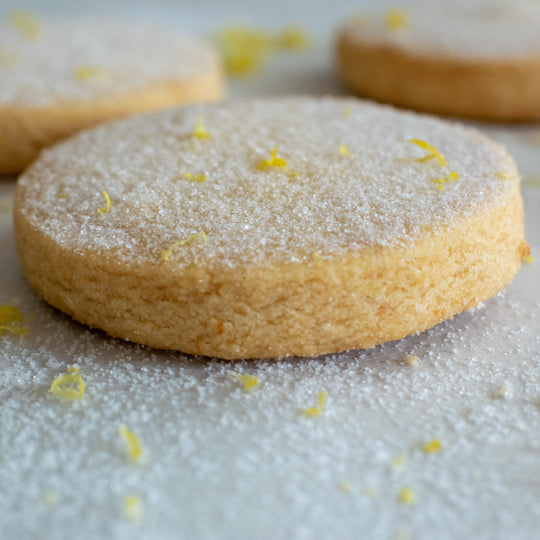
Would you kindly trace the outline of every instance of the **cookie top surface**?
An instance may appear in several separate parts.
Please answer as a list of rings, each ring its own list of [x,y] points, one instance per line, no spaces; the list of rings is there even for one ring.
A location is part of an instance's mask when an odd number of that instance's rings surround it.
[[[475,131],[427,117],[354,99],[314,98],[301,97],[181,107],[125,120],[86,131],[48,150],[19,178],[16,202],[19,212],[32,226],[65,247],[81,253],[92,250],[125,263],[230,266],[313,260],[314,253],[323,257],[357,251],[370,246],[406,245],[427,231],[448,226],[485,205],[499,204],[516,180],[515,165],[504,149]],[[428,142],[445,157],[445,167],[439,159],[410,139]]]
[[[89,100],[105,96],[116,95],[143,88],[149,84],[194,77],[212,67],[217,61],[212,49],[196,39],[176,33],[158,26],[142,23],[98,20],[37,20],[23,13],[0,24],[0,106],[44,106],[63,101]]]
[[[372,14],[360,13],[347,24],[345,30],[348,37],[361,43],[392,46],[416,54],[428,56],[440,55],[465,59],[499,59],[540,55],[540,3],[528,0],[493,1],[489,0],[430,2],[424,0],[405,6],[398,10],[382,11]]]

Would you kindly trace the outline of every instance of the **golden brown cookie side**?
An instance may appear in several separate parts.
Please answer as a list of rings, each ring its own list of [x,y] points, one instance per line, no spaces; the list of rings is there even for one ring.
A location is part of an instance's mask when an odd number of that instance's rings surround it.
[[[44,299],[83,323],[103,329],[113,336],[155,347],[228,359],[274,357],[282,355],[310,356],[372,346],[426,329],[498,293],[516,274],[525,249],[522,204],[518,181],[499,204],[480,207],[470,216],[451,227],[429,232],[412,245],[404,247],[376,247],[329,258],[315,259],[310,264],[290,263],[264,267],[258,266],[214,269],[197,266],[180,269],[160,261],[134,266],[116,263],[113,252],[107,256],[93,252],[82,255],[60,246],[52,239],[33,229],[20,210],[25,190],[17,189],[15,218],[17,249],[28,280]]]
[[[485,120],[510,122],[517,121],[531,121],[540,119],[540,56],[528,56],[520,59],[504,58],[477,60],[469,60],[434,54],[416,53],[388,45],[363,42],[345,28],[336,37],[336,58],[338,70],[344,81],[355,93],[406,108],[439,114]]]

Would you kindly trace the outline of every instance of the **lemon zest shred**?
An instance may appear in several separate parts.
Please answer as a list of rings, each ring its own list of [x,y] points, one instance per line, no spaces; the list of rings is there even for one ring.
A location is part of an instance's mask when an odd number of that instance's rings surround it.
[[[141,457],[143,453],[139,440],[135,433],[129,429],[126,425],[122,424],[119,427],[119,434],[126,442],[128,450],[128,457],[131,462],[137,462]]]
[[[437,184],[437,189],[442,190],[444,186],[444,184],[458,179],[459,175],[454,171],[453,171],[446,176],[442,178],[438,178],[431,180],[434,182],[433,183]]]
[[[142,502],[139,496],[133,495],[129,495],[124,498],[123,503],[125,516],[132,521],[139,522],[142,518]]]
[[[195,233],[181,240],[179,240],[170,245],[168,248],[161,253],[161,258],[165,261],[169,260],[170,256],[173,251],[179,247],[183,246],[190,243],[194,241],[198,238],[201,237],[204,243],[208,242],[207,241],[207,235],[203,232],[199,233]]]
[[[261,66],[268,55],[274,47],[274,41],[271,35],[256,29],[253,29],[242,26],[226,27],[220,31],[217,37],[219,46],[221,50],[224,62],[225,70],[229,76],[244,77],[255,73]]]
[[[195,182],[201,183],[207,180],[207,176],[206,174],[194,175],[188,172],[186,172],[182,175],[186,178]]]
[[[534,256],[531,254],[526,254],[522,259],[525,264],[532,264],[535,260]]]
[[[58,494],[55,492],[47,491],[44,495],[43,499],[46,504],[53,506],[57,504],[58,502]]]
[[[109,196],[107,192],[103,190],[101,193],[105,199],[105,206],[98,209],[98,214],[102,215],[103,214],[109,211],[111,207],[111,201]]]
[[[293,25],[292,27],[284,28],[276,37],[275,41],[278,48],[288,51],[296,51],[305,49],[309,46],[310,40],[306,32],[301,28]]]
[[[343,118],[347,118],[351,116],[352,112],[351,107],[347,106],[342,109],[342,116]]]
[[[49,392],[59,398],[74,401],[83,399],[84,395],[84,389],[85,387],[83,379],[79,372],[80,368],[71,366],[67,367],[68,374],[59,375],[53,380],[49,389]]]
[[[320,416],[324,411],[327,398],[327,391],[322,391],[318,393],[317,406],[304,409],[301,414],[305,416],[311,416],[309,417]]]
[[[419,162],[423,162],[427,161],[431,159],[437,159],[442,167],[446,167],[446,161],[443,155],[432,145],[422,140],[412,138],[408,142],[416,145],[422,149],[427,151],[429,153],[421,158],[416,158],[415,161]]]
[[[498,179],[505,180],[511,180],[519,178],[519,177],[520,176],[511,174],[504,172],[496,172],[495,175]]]
[[[414,355],[409,355],[404,358],[404,362],[408,365],[414,366],[418,365],[419,361],[420,360],[418,356]]]
[[[9,25],[16,29],[28,40],[35,40],[40,37],[42,30],[41,25],[37,17],[30,12],[23,10],[17,10],[9,13],[7,20]]]
[[[250,391],[259,384],[259,378],[255,376],[247,374],[241,374],[234,372],[232,372],[233,377],[242,384],[245,391]]]
[[[321,264],[322,258],[319,252],[315,251],[311,253],[312,258],[314,259],[317,264]]]
[[[384,21],[387,27],[393,30],[399,30],[407,26],[408,22],[408,15],[404,10],[400,9],[391,9],[386,12],[384,17]]]
[[[425,443],[422,447],[423,452],[428,453],[437,453],[441,451],[443,449],[441,441],[438,439],[433,439],[430,441]]]
[[[4,330],[15,335],[27,335],[29,330],[24,325],[26,321],[24,316],[20,309],[14,305],[14,300],[6,305],[0,305],[0,337]]]
[[[265,168],[269,167],[287,168],[287,163],[284,159],[277,157],[278,146],[270,151],[271,156],[270,159],[263,160],[258,163],[257,169],[262,170],[267,169]]]
[[[350,152],[345,145],[341,145],[339,148],[339,153],[345,156],[353,158],[355,154]]]
[[[392,459],[392,464],[395,468],[399,468],[403,466],[405,463],[407,459],[405,455],[402,454],[397,456]]]
[[[211,135],[207,132],[204,122],[204,117],[201,116],[197,118],[192,134],[192,136],[201,139],[210,139]]]
[[[350,494],[352,491],[352,485],[351,483],[347,481],[343,481],[338,486],[343,493]]]
[[[82,81],[87,81],[93,79],[104,79],[108,78],[108,72],[104,68],[97,66],[80,66],[75,69],[74,74],[75,79]]]
[[[409,487],[403,487],[400,491],[398,495],[398,498],[401,503],[406,504],[414,504],[416,501],[416,495],[413,489]]]

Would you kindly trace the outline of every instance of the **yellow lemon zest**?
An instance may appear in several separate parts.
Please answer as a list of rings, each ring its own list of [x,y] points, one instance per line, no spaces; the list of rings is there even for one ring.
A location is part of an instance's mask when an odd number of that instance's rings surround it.
[[[398,498],[401,503],[406,504],[414,504],[416,501],[416,495],[413,489],[409,487],[405,487],[400,490],[400,491],[398,495]]]
[[[498,178],[502,180],[511,180],[516,179],[520,176],[512,174],[511,174],[504,172],[498,172],[494,175]]]
[[[74,401],[82,399],[84,396],[84,390],[85,386],[82,377],[79,372],[79,368],[68,366],[67,371],[69,373],[58,376],[52,381],[49,392],[59,398]]]
[[[137,436],[122,423],[119,427],[119,435],[126,441],[128,449],[128,456],[130,461],[135,462],[139,460],[142,455],[142,449],[139,441]]]
[[[315,262],[320,265],[322,260],[322,258],[319,252],[314,251],[314,252],[311,253],[311,255]]]
[[[354,157],[354,154],[349,151],[346,146],[342,145],[339,148],[339,153],[345,156],[350,157]]]
[[[327,391],[322,391],[318,393],[318,397],[317,406],[308,408],[302,411],[302,415],[307,416],[319,416],[323,413],[327,398]]]
[[[404,465],[407,459],[405,455],[398,455],[392,459],[392,465],[397,468],[398,468]]]
[[[57,504],[58,500],[58,493],[49,491],[44,494],[44,495],[43,499],[45,503],[51,506],[53,506]]]
[[[206,174],[194,175],[188,172],[186,172],[182,175],[186,178],[195,182],[197,182],[201,183],[207,180],[207,176]]]
[[[105,199],[105,206],[98,209],[98,214],[102,215],[103,214],[109,211],[111,206],[111,201],[109,196],[107,192],[103,191],[101,192]]]
[[[270,151],[271,157],[272,158],[260,161],[257,167],[259,170],[263,170],[269,167],[287,168],[287,163],[284,159],[277,157],[277,153],[278,149],[276,146],[274,149]]]
[[[237,380],[243,384],[243,388],[245,391],[249,391],[255,387],[259,384],[259,378],[255,376],[247,374],[241,374],[234,372],[232,372],[233,377]]]
[[[456,180],[460,177],[459,176],[455,171],[453,171],[446,176],[442,178],[438,178],[431,180],[434,182],[433,183],[437,184],[437,189],[442,190],[445,183]]]
[[[302,28],[294,26],[283,29],[276,37],[275,41],[278,48],[289,51],[300,50],[307,48],[310,40],[306,32]]]
[[[409,365],[414,366],[418,365],[419,361],[419,357],[415,355],[409,355],[404,358],[405,363]]]
[[[142,504],[141,499],[137,496],[133,495],[129,495],[124,498],[123,504],[124,506],[124,513],[126,517],[132,521],[137,522],[141,520],[142,516]]]
[[[408,17],[405,11],[401,9],[392,9],[387,11],[384,17],[384,21],[387,27],[393,30],[398,30],[404,28],[408,23]]]
[[[225,69],[229,76],[243,77],[255,73],[264,63],[268,56],[279,51],[296,51],[304,49],[309,45],[309,38],[304,30],[298,27],[288,27],[279,32],[274,34],[257,29],[250,28],[245,26],[230,26],[222,29],[217,35],[217,42],[223,57]]]
[[[25,322],[25,318],[19,308],[12,304],[15,302],[13,301],[6,305],[0,305],[0,337],[4,330],[16,335],[24,335],[28,334],[28,328],[22,326]]]
[[[206,130],[204,122],[204,118],[202,116],[197,118],[192,134],[192,136],[201,139],[207,139],[211,138],[211,136]]]
[[[342,492],[347,494],[351,493],[352,489],[352,485],[350,482],[344,481],[339,484],[339,487]]]
[[[424,444],[422,447],[423,452],[428,453],[437,453],[441,451],[443,449],[441,441],[438,439],[434,439]]]
[[[198,238],[201,237],[204,243],[208,242],[207,241],[207,237],[205,233],[201,232],[202,233],[195,233],[186,238],[175,242],[168,248],[162,252],[161,257],[164,261],[168,260],[173,250],[190,243],[194,241]]]
[[[446,162],[444,156],[432,145],[423,140],[417,139],[411,139],[407,142],[414,144],[427,151],[428,153],[425,157],[414,159],[418,162],[423,162],[427,161],[431,159],[437,159],[442,167],[446,167]]]
[[[531,264],[533,263],[535,259],[533,255],[531,254],[526,254],[522,259],[525,264]]]
[[[347,118],[351,116],[352,112],[351,107],[347,106],[342,109],[342,116],[343,118]]]
[[[11,12],[8,16],[8,24],[15,28],[28,40],[37,40],[41,34],[42,29],[39,21],[35,15],[27,11],[21,10]]]
[[[108,72],[103,68],[96,66],[81,66],[76,68],[74,72],[74,76],[77,80],[82,81],[87,81],[93,79],[104,79],[108,77]]]
[[[231,76],[247,76],[257,71],[274,45],[274,41],[271,35],[262,31],[241,26],[225,27],[218,35],[218,43],[223,55],[224,63],[227,74]]]

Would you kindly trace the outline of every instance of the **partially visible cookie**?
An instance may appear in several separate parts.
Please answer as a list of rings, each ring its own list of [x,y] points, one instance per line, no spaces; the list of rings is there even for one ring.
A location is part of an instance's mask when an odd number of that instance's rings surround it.
[[[221,99],[224,87],[220,63],[215,52],[201,41],[156,26],[134,22],[112,22],[101,20],[38,20],[26,13],[15,13],[0,25],[0,174],[17,173],[39,154],[40,149],[83,128],[131,114],[168,107],[176,104]]]
[[[96,127],[47,150],[19,177],[15,198],[15,226],[18,252],[28,279],[44,299],[82,322],[122,338],[155,347],[224,358],[272,357],[282,355],[314,355],[370,346],[421,331],[498,293],[513,278],[528,247],[523,238],[523,216],[517,169],[505,150],[475,130],[353,99],[310,98],[304,97],[181,107]]]
[[[423,2],[408,4],[402,8],[355,18],[342,27],[337,37],[337,62],[340,75],[354,92],[403,107],[440,114],[498,121],[527,121],[540,119],[540,3],[527,0],[494,1],[477,0],[473,1]]]

